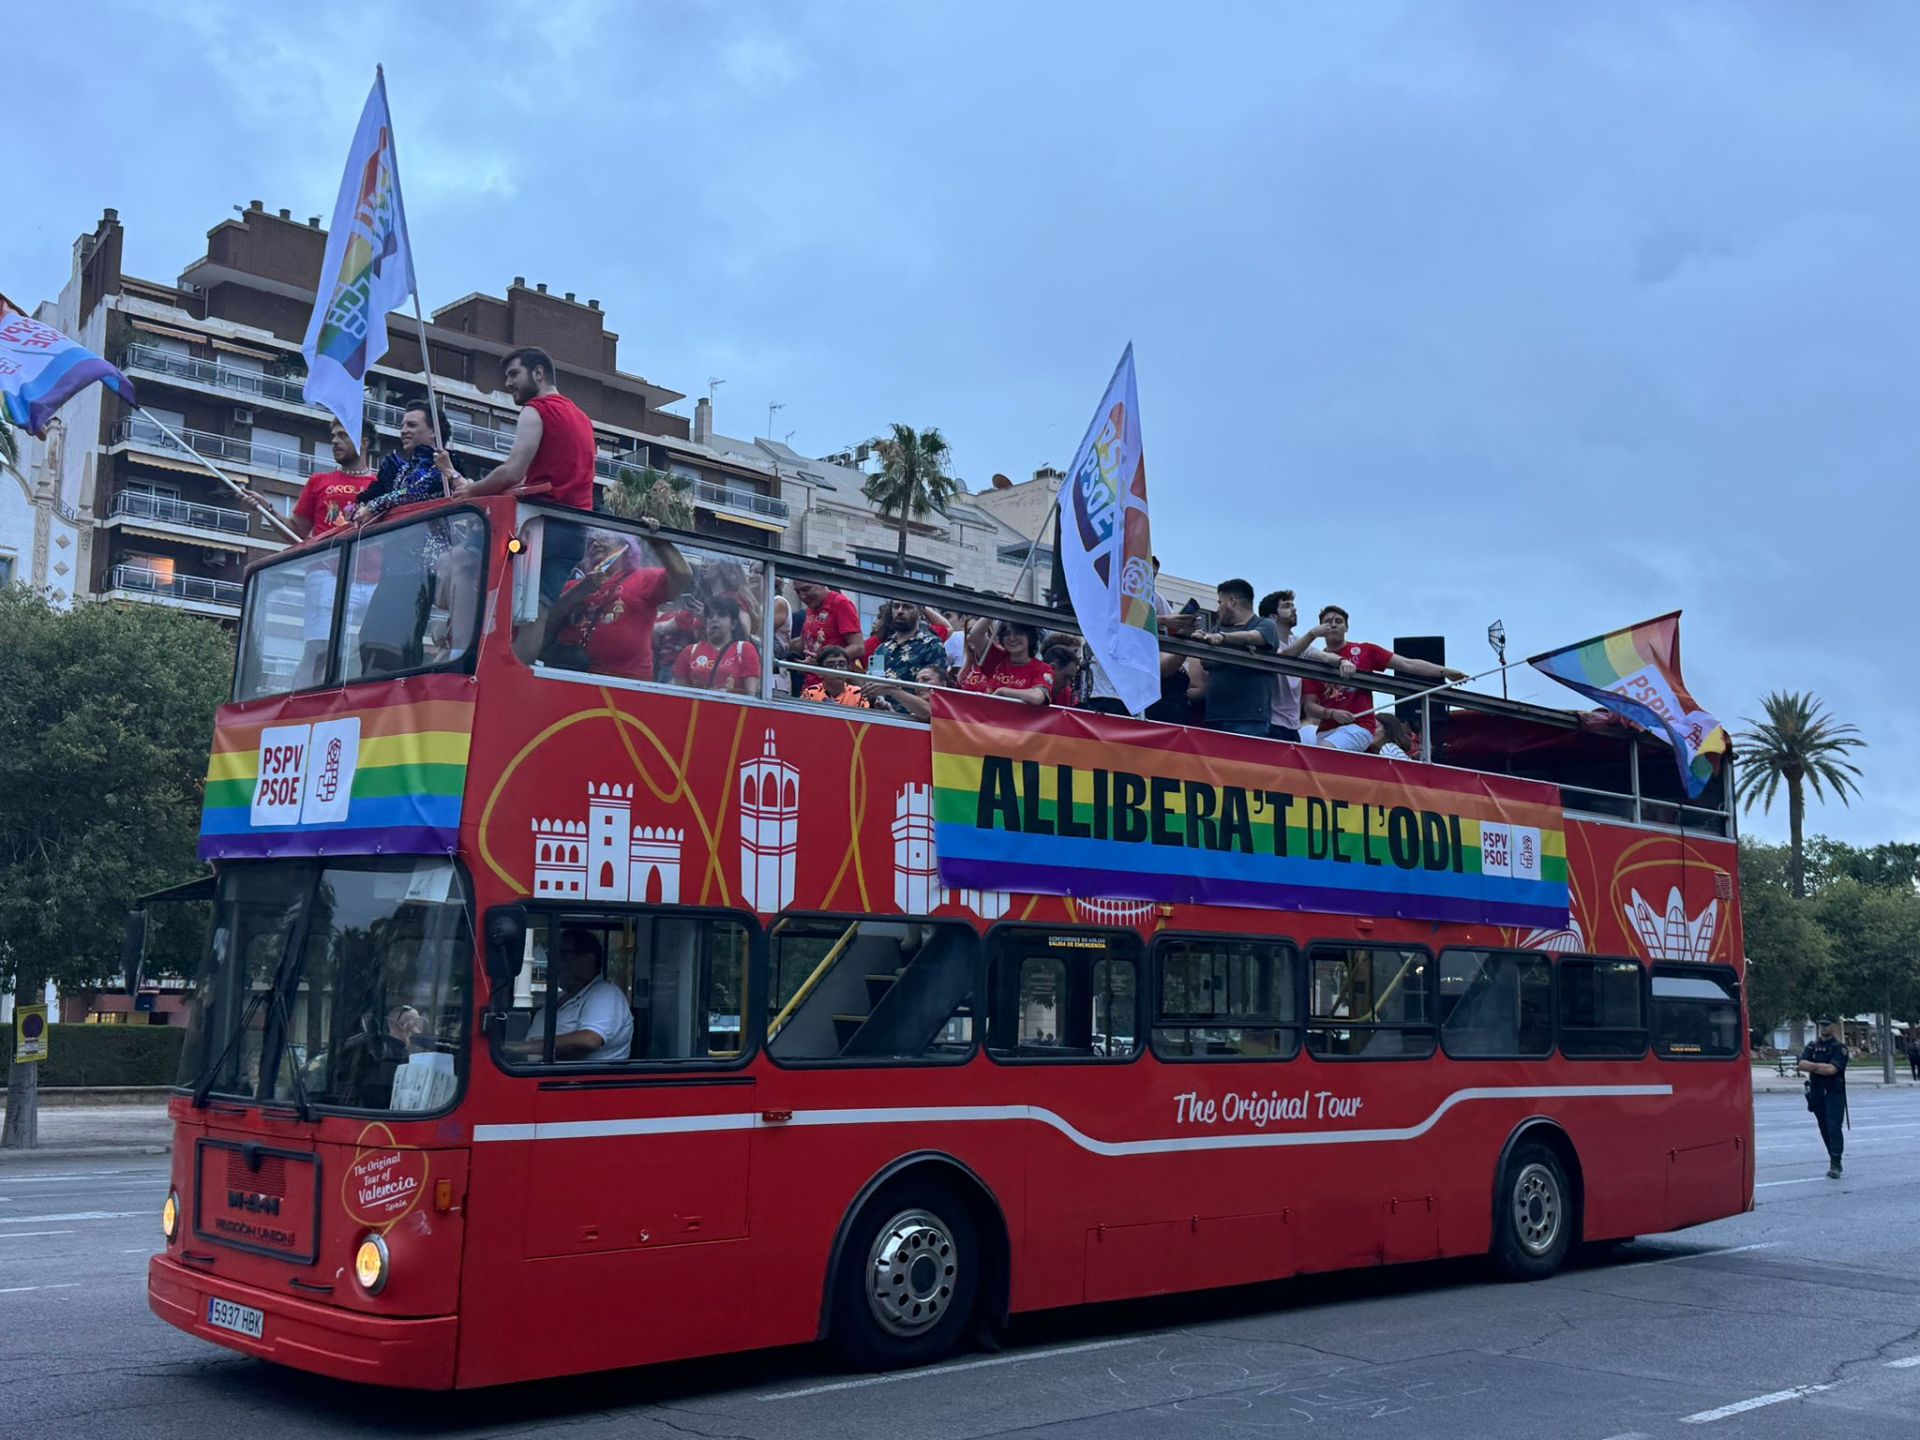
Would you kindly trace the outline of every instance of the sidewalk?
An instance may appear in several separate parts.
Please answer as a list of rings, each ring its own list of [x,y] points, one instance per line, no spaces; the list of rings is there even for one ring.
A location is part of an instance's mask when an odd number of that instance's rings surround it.
[[[74,1105],[39,1105],[38,1110],[38,1146],[32,1150],[0,1149],[0,1167],[35,1158],[75,1159],[167,1154],[171,1147],[171,1126],[164,1102],[142,1104]]]

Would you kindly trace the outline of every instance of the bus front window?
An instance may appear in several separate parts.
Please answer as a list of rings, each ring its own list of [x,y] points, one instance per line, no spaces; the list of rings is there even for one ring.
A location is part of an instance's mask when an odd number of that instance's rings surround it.
[[[464,660],[477,637],[484,569],[485,520],[473,512],[457,512],[366,535],[354,543],[354,590],[365,596],[342,617],[340,675],[347,684],[434,667],[454,665]]]
[[[272,862],[229,866],[222,872],[212,947],[199,977],[180,1083],[195,1092],[288,1105],[399,1112],[441,1110],[454,1099],[466,1060],[467,977],[473,960],[466,893],[457,870],[446,860],[339,860],[324,862]]]

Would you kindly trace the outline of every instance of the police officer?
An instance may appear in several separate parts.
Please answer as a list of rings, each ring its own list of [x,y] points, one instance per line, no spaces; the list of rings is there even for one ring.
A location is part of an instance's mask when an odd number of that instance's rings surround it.
[[[1839,1179],[1842,1173],[1843,1130],[1847,1109],[1845,1078],[1848,1057],[1837,1020],[1829,1015],[1818,1018],[1819,1038],[1806,1046],[1798,1062],[1798,1070],[1806,1076],[1806,1097],[1830,1156],[1829,1179]]]

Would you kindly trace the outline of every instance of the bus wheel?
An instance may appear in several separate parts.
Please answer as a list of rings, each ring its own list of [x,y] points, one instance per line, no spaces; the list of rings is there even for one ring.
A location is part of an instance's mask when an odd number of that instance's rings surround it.
[[[981,1254],[974,1223],[965,1203],[948,1189],[911,1184],[875,1195],[847,1240],[837,1281],[831,1338],[839,1353],[857,1369],[879,1370],[928,1363],[952,1351],[968,1324],[978,1290]]]
[[[1496,1236],[1491,1256],[1498,1271],[1507,1278],[1517,1280],[1539,1279],[1558,1271],[1566,1257],[1574,1228],[1570,1187],[1561,1161],[1551,1148],[1534,1142],[1520,1145],[1509,1158],[1502,1177],[1496,1213]]]

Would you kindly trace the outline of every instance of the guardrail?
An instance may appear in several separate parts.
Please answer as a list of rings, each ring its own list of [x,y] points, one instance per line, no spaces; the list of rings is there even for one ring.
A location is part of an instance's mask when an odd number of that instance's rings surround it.
[[[244,587],[240,583],[188,575],[165,575],[143,566],[118,563],[111,570],[112,589],[135,593],[156,595],[239,608]]]
[[[303,395],[304,381],[268,375],[171,353],[156,346],[135,343],[126,347],[119,359],[121,369],[139,369],[188,380],[237,395],[308,407]]]
[[[122,491],[114,496],[109,509],[109,515],[159,521],[204,529],[244,535],[250,530],[250,518],[247,512],[132,491]]]
[[[784,520],[790,516],[790,506],[782,499],[701,479],[689,481],[689,492],[698,500],[712,506],[724,506],[754,514]],[[628,473],[640,478],[650,467],[644,461],[623,455],[603,456],[596,458],[596,474],[605,479],[617,480]],[[667,475],[669,479],[686,477],[675,477],[656,470],[658,474]]]
[[[306,478],[333,464],[330,455],[323,461],[305,453],[257,444],[249,440],[190,429],[177,429],[176,433],[186,442],[184,450],[205,460],[251,466]],[[157,425],[138,414],[119,421],[112,433],[113,443],[132,443],[168,452],[180,452],[184,448]]]

